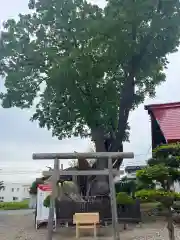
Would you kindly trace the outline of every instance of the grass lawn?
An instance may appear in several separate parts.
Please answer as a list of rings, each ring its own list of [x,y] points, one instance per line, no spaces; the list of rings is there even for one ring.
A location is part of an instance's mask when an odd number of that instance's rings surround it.
[[[28,204],[29,206],[29,201],[27,200],[25,200],[21,202],[0,202],[0,210],[18,210],[23,209],[27,209],[29,208]]]

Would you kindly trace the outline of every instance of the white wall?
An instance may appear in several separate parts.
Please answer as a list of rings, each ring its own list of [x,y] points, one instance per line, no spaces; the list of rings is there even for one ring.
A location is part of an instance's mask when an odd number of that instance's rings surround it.
[[[174,191],[180,193],[180,183],[179,182],[175,182],[174,185]]]
[[[29,190],[30,186],[29,184],[15,183],[4,183],[4,187],[6,188],[0,190],[0,201],[7,202],[14,202],[21,201],[30,197],[29,194]]]

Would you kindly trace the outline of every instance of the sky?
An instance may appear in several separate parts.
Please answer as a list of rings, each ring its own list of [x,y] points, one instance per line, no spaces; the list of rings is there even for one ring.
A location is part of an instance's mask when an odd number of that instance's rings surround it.
[[[35,177],[40,175],[41,170],[45,170],[46,166],[52,166],[52,161],[32,161],[32,153],[37,152],[71,152],[75,151],[79,152],[88,151],[91,145],[90,139],[71,138],[59,141],[57,138],[53,138],[50,132],[45,129],[40,129],[37,122],[30,122],[29,120],[32,114],[32,110],[6,109],[0,108],[0,180],[19,182],[31,182]],[[144,105],[155,103],[160,103],[180,101],[179,88],[180,90],[180,50],[178,52],[169,56],[169,64],[166,73],[167,77],[167,81],[157,88],[156,98],[152,99],[148,99],[133,112],[130,115],[129,120],[131,129],[130,132],[130,142],[125,144],[125,151],[131,151],[135,153],[135,158],[131,160],[124,160],[124,164],[131,164],[144,163],[150,155],[151,151],[151,142],[150,119],[147,113],[144,109]],[[27,4],[29,0],[5,0],[0,9],[0,25],[5,20],[11,17],[17,17],[18,13],[26,13],[28,10]],[[93,2],[103,6],[104,2],[100,0],[93,0]],[[3,82],[0,78],[0,92],[3,88]],[[68,160],[63,160],[64,167],[68,166]]]

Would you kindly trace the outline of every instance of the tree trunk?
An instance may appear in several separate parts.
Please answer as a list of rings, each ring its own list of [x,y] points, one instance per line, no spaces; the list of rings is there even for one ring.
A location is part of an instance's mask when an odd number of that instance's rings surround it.
[[[87,188],[87,197],[90,195],[97,195],[95,196],[102,195],[108,195],[109,193],[109,183],[108,176],[97,176],[95,177],[91,176],[88,181]],[[112,151],[113,149],[111,145],[113,143],[113,139],[105,139],[104,133],[102,128],[98,127],[96,129],[92,129],[91,133],[92,135],[92,140],[95,144],[96,150],[96,152],[103,152]],[[97,160],[93,167],[96,169],[103,169],[108,168],[108,159],[97,159]],[[121,164],[123,160],[124,159],[117,159],[113,161],[114,166],[112,167],[119,169],[119,167]],[[122,144],[118,144],[118,146],[122,146],[120,148],[115,151],[123,151],[123,146]]]
[[[95,176],[97,177],[90,176],[88,180],[87,192],[87,196],[91,195],[92,196],[107,195],[109,192],[109,188],[108,177],[106,176]],[[96,150],[96,152],[106,152],[106,150],[104,142],[104,134],[103,129],[97,126],[97,128],[93,129],[92,130],[92,140],[95,144]],[[94,167],[97,169],[104,169],[108,167],[108,159],[97,159]]]
[[[172,215],[171,207],[169,207],[168,210],[168,222],[167,227],[169,235],[169,240],[175,240],[174,229],[174,227]]]
[[[105,134],[102,128],[99,126],[93,129],[91,129],[92,140],[95,144],[96,148],[96,152],[104,152],[108,151],[111,152],[123,151],[123,142],[129,114],[133,104],[134,96],[134,80],[133,69],[131,73],[127,78],[125,83],[124,83],[122,95],[120,98],[120,105],[118,125],[115,136],[112,139],[111,138],[107,148],[105,141]],[[108,178],[105,176],[97,176],[93,181],[88,187],[88,188],[88,192],[94,195],[104,195],[108,194],[109,190]],[[108,167],[108,160],[106,159],[97,159],[96,165],[96,169],[104,169]],[[119,168],[120,166],[123,160],[124,159],[117,159],[115,163],[114,164],[114,168],[120,169]],[[90,189],[92,189],[92,191],[89,190]]]
[[[106,152],[105,144],[104,139],[105,141],[104,133],[103,129],[99,127],[98,127],[94,129],[93,128],[91,132],[92,136],[92,140],[95,144],[96,152]],[[108,167],[108,163],[107,159],[97,159],[96,164],[96,168],[99,169],[103,169]]]

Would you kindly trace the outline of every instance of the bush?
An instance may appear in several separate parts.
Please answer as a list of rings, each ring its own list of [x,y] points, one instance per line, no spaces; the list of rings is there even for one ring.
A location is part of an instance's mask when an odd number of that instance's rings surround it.
[[[148,189],[150,190],[141,190],[136,192],[135,194],[136,198],[147,200],[158,201],[162,199],[160,198],[173,198],[174,200],[176,199],[180,199],[180,193],[175,192],[171,191],[165,191],[162,189],[156,189],[152,190]]]
[[[50,206],[50,195],[48,195],[45,199],[43,203],[43,205],[47,208],[51,207]]]
[[[121,192],[117,193],[117,194],[116,198],[117,204],[121,205],[120,204],[126,205],[124,204],[132,204],[134,201],[132,197],[130,196],[125,192]]]
[[[27,209],[29,208],[28,203],[28,202],[26,199],[25,201],[19,202],[0,202],[0,210],[16,210],[23,209]]]
[[[30,189],[29,193],[35,195],[37,195],[37,188],[39,184],[44,184],[44,180],[45,181],[50,177],[44,177],[40,178],[37,178],[32,184],[30,188]]]
[[[39,184],[43,184],[44,183],[44,179],[43,178],[41,179],[35,179],[37,180],[33,182],[30,188],[30,194],[32,194],[36,195],[37,193],[37,188]]]
[[[178,201],[176,202],[174,202],[173,206],[172,206],[174,210],[178,211],[179,213],[180,211],[180,202]]]
[[[160,202],[166,207],[172,206],[173,202],[178,199],[180,198],[180,193],[175,192],[171,191],[166,191],[162,189],[156,189],[152,190],[141,190],[135,193],[136,198],[141,199],[152,201],[155,201]]]
[[[34,181],[31,186],[30,189],[29,193],[32,194],[36,195],[37,193],[37,185],[38,185],[36,181]]]

